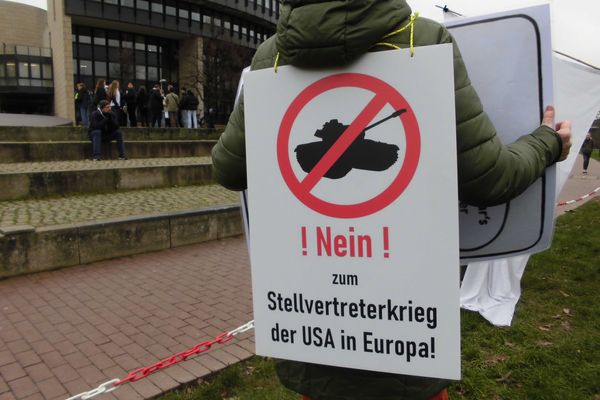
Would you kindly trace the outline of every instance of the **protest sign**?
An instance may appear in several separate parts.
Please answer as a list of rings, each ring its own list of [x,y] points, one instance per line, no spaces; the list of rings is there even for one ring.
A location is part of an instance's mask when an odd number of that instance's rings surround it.
[[[250,72],[244,78],[247,171],[248,175],[248,209],[257,354],[300,361],[387,372],[455,379],[460,378],[460,338],[458,292],[458,235],[456,158],[452,53],[450,44],[421,48],[413,58],[406,49],[365,55],[353,64],[334,70],[304,70],[289,66]]]

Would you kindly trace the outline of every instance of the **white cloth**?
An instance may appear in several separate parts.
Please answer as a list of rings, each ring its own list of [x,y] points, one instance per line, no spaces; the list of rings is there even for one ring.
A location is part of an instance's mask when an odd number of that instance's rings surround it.
[[[478,312],[491,323],[497,326],[511,326],[515,308],[521,293],[520,281],[530,255],[524,255],[515,257],[469,264],[460,289],[460,300],[462,308]],[[554,57],[555,102],[557,113],[557,121],[568,119],[572,122],[573,144],[569,157],[558,165],[557,178],[557,194],[561,191],[574,165],[578,151],[600,106],[600,71],[567,60],[559,56]]]

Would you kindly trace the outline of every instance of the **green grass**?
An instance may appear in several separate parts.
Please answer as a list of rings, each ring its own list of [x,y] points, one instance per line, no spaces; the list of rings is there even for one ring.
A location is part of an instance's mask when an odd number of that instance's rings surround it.
[[[598,161],[600,161],[600,150],[598,149],[594,149],[591,156],[594,159]]]
[[[578,209],[559,218],[552,248],[531,258],[522,281],[522,297],[517,307],[512,327],[500,328],[492,326],[475,313],[462,311],[462,363],[463,379],[450,387],[450,399],[488,400],[600,400],[600,201],[595,199]],[[276,378],[273,360],[256,356],[247,361],[228,368],[197,386],[166,395],[161,400],[298,400],[299,396],[281,387]]]

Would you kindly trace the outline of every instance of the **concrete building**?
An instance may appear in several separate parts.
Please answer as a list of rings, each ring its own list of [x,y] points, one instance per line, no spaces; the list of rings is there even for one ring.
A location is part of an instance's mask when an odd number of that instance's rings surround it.
[[[93,89],[98,79],[119,80],[123,89],[128,82],[150,89],[155,83],[174,84],[179,90],[183,87],[194,90],[201,98],[201,107],[211,107],[217,110],[219,120],[225,120],[232,109],[240,70],[249,64],[255,49],[274,32],[279,13],[279,1],[272,0],[48,0],[48,11],[24,5],[0,0],[0,30],[4,49],[0,55],[0,89],[2,110],[11,111],[23,106],[14,102],[15,94],[32,92],[33,88],[41,95],[52,96],[49,112],[71,120],[75,120],[74,101],[75,84],[82,81],[89,89]]]
[[[51,51],[49,47],[49,42],[46,11],[39,8],[8,1],[0,0],[0,112],[52,113],[53,96],[53,75]]]

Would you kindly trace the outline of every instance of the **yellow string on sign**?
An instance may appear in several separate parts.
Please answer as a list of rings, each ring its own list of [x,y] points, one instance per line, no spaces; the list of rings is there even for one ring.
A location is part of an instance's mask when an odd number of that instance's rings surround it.
[[[276,57],[274,65],[274,71],[276,74],[278,70],[278,66],[280,53],[278,52],[276,56]]]
[[[409,46],[411,58],[414,56],[414,22],[418,17],[420,13],[416,12],[410,16],[410,21],[404,26],[395,31],[388,34],[383,37],[382,40],[398,34],[404,31],[410,27],[410,41]],[[391,43],[382,41],[375,44],[371,47],[380,46],[385,46],[390,47],[396,49],[400,49],[400,47]]]

